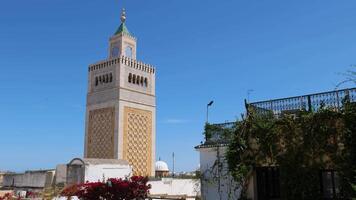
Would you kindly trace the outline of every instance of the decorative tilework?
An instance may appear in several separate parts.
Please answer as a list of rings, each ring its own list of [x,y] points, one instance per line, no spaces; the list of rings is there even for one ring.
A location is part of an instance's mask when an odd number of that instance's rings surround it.
[[[93,110],[89,112],[89,122],[87,144],[87,158],[99,158],[103,159],[105,158],[110,159],[114,159],[114,133],[115,111],[114,107],[108,107],[110,108],[105,108]]]
[[[151,175],[152,163],[151,164],[152,158],[152,112],[150,111],[133,108],[129,107],[124,107],[124,127],[123,146],[124,144],[123,153],[123,158],[129,162],[133,167],[133,174],[136,175],[149,176]]]

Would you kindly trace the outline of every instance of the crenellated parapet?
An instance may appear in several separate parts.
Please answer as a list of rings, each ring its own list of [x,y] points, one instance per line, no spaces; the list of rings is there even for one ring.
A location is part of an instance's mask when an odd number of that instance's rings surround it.
[[[137,41],[137,38],[129,33],[123,32],[120,33],[111,37],[110,40],[112,40],[116,38],[118,38],[124,36],[125,36],[135,41]]]
[[[144,63],[128,57],[122,56],[121,57],[115,58],[109,60],[101,61],[97,63],[90,65],[88,69],[89,72],[101,69],[115,65],[120,63],[132,68],[140,70],[148,73],[153,74],[155,73],[155,69],[152,65]]]

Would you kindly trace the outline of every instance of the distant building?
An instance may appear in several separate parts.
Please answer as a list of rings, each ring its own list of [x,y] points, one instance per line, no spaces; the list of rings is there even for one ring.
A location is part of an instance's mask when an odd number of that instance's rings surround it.
[[[7,173],[3,174],[3,185],[2,183],[3,188],[7,189],[31,191],[40,191],[44,188],[48,186],[51,186],[55,177],[55,170],[53,169],[50,169],[46,170],[34,170],[26,171],[23,173]]]
[[[93,182],[104,181],[110,178],[125,178],[130,177],[132,173],[132,169],[127,161],[123,160],[111,159],[85,159],[75,158],[67,164],[66,173],[66,185],[77,184],[87,182]]]
[[[169,169],[167,163],[166,163],[163,161],[160,160],[156,162],[155,165],[155,173],[156,177],[165,177],[169,176]]]

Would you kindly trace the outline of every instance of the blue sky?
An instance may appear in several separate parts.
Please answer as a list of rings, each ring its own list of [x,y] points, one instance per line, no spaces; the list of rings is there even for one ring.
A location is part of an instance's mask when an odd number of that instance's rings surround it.
[[[2,0],[0,5],[0,170],[19,171],[28,169],[53,168],[59,163],[67,163],[72,157],[82,157],[83,150],[85,103],[87,83],[87,65],[107,57],[108,40],[120,24],[120,11],[123,6],[127,9],[127,27],[138,39],[138,59],[156,66],[157,72],[157,133],[156,154],[171,165],[171,154],[175,151],[177,171],[187,171],[197,168],[199,161],[199,154],[192,148],[203,140],[202,132],[205,119],[206,105],[211,99],[215,101],[210,111],[210,122],[221,122],[234,120],[244,112],[243,101],[247,96],[247,91],[251,89],[250,100],[255,101],[332,90],[344,77],[338,74],[351,69],[350,65],[356,64],[356,1],[306,0],[296,1],[274,0],[249,1],[243,0],[205,1],[179,0],[174,1],[160,0],[141,1],[93,0],[89,1],[81,0]]]

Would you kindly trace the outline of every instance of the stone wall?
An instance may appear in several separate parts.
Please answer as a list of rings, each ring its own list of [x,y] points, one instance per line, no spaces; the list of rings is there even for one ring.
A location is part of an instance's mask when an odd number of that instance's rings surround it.
[[[36,171],[27,171],[24,173],[9,173],[4,175],[3,178],[3,187],[22,188],[43,188],[48,185],[51,185],[54,179],[55,171],[56,170],[40,170]]]

